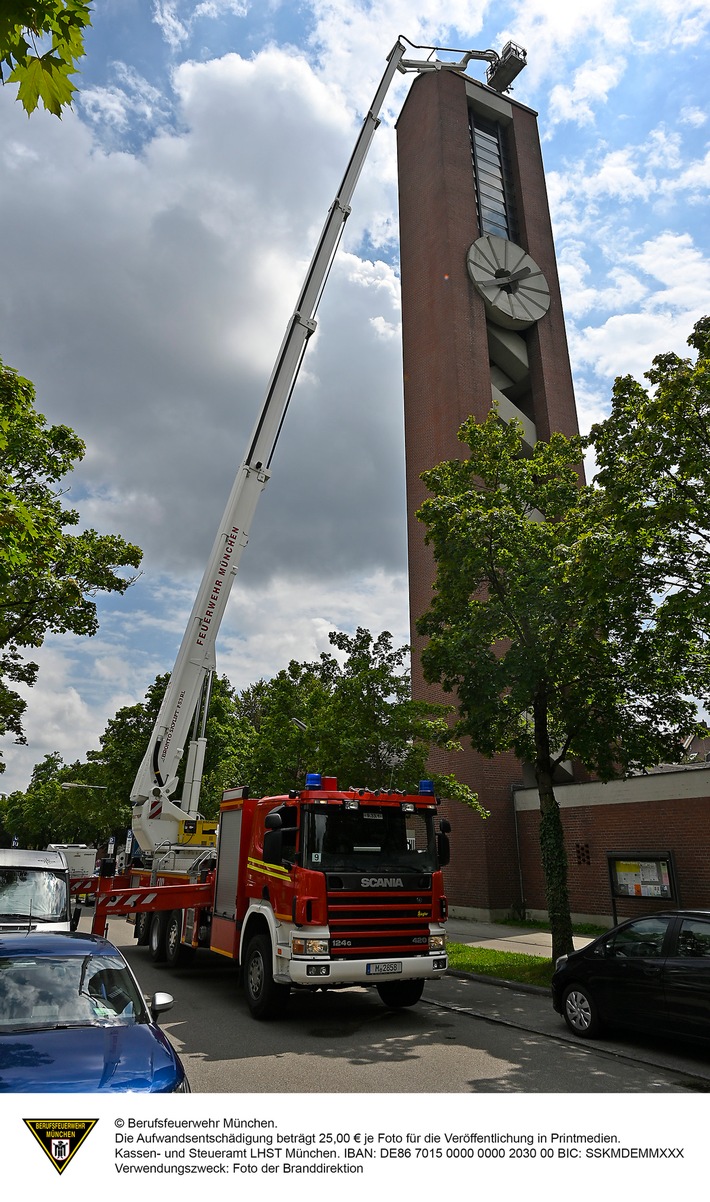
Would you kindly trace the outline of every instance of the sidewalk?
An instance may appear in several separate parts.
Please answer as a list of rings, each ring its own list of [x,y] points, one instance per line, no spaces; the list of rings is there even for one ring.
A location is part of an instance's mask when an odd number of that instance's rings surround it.
[[[467,944],[471,946],[488,947],[499,951],[514,952],[546,958],[551,958],[551,933],[544,931],[538,931],[493,923],[488,923],[459,918],[449,918],[445,924],[449,941]],[[591,937],[575,936],[573,941],[576,950],[587,945],[591,941]]]

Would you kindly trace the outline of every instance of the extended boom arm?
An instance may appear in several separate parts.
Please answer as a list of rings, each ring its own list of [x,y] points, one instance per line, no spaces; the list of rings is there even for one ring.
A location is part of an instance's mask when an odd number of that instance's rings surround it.
[[[269,478],[272,457],[309,337],[316,329],[315,314],[350,208],[351,199],[379,120],[379,113],[396,72],[424,72],[434,70],[464,71],[471,58],[486,59],[493,67],[504,60],[493,51],[467,51],[459,62],[405,60],[405,39],[399,38],[388,57],[387,66],[365,119],[342,181],[328,214],[293,314],[289,321],[244,461],[237,474],[187,626],[152,735],[132,789],[133,828],[143,849],[152,853],[158,844],[177,839],[177,822],[197,812],[205,746],[204,723],[201,736],[192,741],[182,802],[180,807],[169,800],[177,785],[177,772],[193,718],[215,666],[215,641],[260,495]]]

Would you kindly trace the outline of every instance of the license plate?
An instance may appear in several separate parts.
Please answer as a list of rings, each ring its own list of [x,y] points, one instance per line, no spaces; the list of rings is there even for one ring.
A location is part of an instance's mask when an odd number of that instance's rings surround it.
[[[374,975],[400,973],[402,972],[402,962],[377,962],[373,963],[367,963],[366,970],[367,975]]]

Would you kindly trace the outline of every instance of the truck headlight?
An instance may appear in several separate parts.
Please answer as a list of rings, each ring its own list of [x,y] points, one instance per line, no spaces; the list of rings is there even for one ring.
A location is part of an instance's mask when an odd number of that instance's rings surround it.
[[[445,951],[446,947],[446,935],[429,935],[429,951],[432,953],[437,953]]]
[[[327,955],[329,950],[327,939],[321,939],[294,937],[292,943],[292,950],[295,955]]]

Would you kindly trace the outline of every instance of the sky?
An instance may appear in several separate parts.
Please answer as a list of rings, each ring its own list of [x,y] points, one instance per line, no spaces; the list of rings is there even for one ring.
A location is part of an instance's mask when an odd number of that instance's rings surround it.
[[[499,50],[510,38],[527,50],[528,65],[515,82],[513,97],[538,111],[581,430],[605,415],[616,375],[642,376],[660,352],[688,353],[685,339],[710,304],[710,247],[708,243],[710,0],[304,0],[96,0],[74,108],[60,120],[38,109],[28,120],[9,85],[0,90],[0,358],[35,383],[39,411],[74,428],[87,444],[86,458],[66,482],[83,526],[121,535],[144,548],[141,576],[124,596],[99,599],[100,631],[95,637],[50,636],[35,657],[41,669],[26,712],[27,747],[6,742],[2,792],[26,787],[33,765],[55,750],[68,763],[85,756],[117,709],[141,699],[156,675],[171,668],[210,549],[305,271],[391,49],[400,33],[418,45]],[[330,630],[390,630],[398,644],[408,641],[395,123],[413,76],[398,76],[390,90],[323,300],[217,644],[218,668],[239,688],[328,649]],[[484,64],[471,63],[470,75],[484,79]]]

